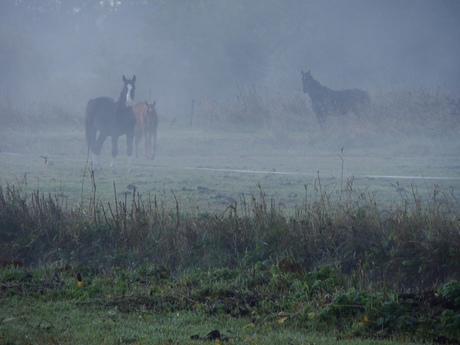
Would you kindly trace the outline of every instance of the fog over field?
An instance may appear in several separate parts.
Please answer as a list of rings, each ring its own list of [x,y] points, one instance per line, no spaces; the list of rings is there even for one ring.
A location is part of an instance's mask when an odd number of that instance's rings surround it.
[[[220,343],[325,344],[346,341],[350,344],[392,343],[458,344],[460,311],[460,0],[0,0],[0,313],[0,339],[2,343],[152,343],[200,344],[212,339]],[[154,149],[138,137],[158,142]]]
[[[99,193],[105,188],[112,198],[114,182],[122,189],[135,185],[141,193],[166,194],[173,189],[185,203],[221,204],[225,207],[240,197],[238,193],[258,193],[258,186],[290,208],[306,200],[304,186],[313,194],[320,176],[328,180],[329,191],[344,189],[349,178],[359,190],[391,191],[385,198],[391,201],[409,196],[414,182],[430,195],[433,186],[442,186],[458,200],[460,187],[460,0],[311,0],[189,0],[100,0],[2,0],[0,4],[0,181],[3,185],[35,180],[44,192],[57,190],[63,195],[79,196],[82,189],[82,175],[89,157],[85,139],[84,118],[87,101],[100,96],[119,97],[123,76],[137,75],[135,101],[155,101],[159,117],[158,148],[154,162],[143,156],[134,159],[134,173],[125,172],[126,146],[124,138],[119,139],[119,175],[112,176],[109,171],[111,142],[106,139],[101,156],[104,172],[96,176]],[[370,107],[366,113],[326,118],[322,128],[313,110],[310,97],[302,92],[301,71],[309,71],[322,84],[334,90],[358,88],[370,94]],[[44,168],[43,157],[56,164]]]
[[[369,91],[411,89],[437,86],[458,92],[460,76],[460,3],[454,0],[374,1],[361,0],[339,1],[272,0],[226,1],[195,0],[191,1],[104,0],[100,1],[76,0],[63,1],[51,0],[5,0],[0,3],[0,63],[2,74],[0,81],[0,95],[3,103],[7,99],[14,107],[27,107],[44,100],[59,103],[82,115],[88,98],[104,95],[117,97],[122,74],[130,75],[136,73],[138,79],[136,99],[157,99],[163,112],[171,115],[189,112],[191,99],[211,98],[219,102],[234,98],[239,87],[260,85],[283,95],[296,93],[301,89],[300,70],[310,70],[319,81],[333,89],[358,87]]]

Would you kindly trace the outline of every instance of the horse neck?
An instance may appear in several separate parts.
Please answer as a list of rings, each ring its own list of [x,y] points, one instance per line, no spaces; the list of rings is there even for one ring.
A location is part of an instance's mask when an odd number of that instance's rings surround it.
[[[308,90],[309,95],[314,97],[315,98],[316,96],[320,96],[330,89],[325,86],[321,85],[321,83],[312,77],[311,78]]]
[[[314,89],[319,89],[323,87],[320,82],[315,79],[311,76],[310,77],[310,85],[313,86]]]
[[[127,90],[123,89],[121,92],[119,97],[117,101],[116,102],[116,109],[121,110],[127,108],[126,104]]]

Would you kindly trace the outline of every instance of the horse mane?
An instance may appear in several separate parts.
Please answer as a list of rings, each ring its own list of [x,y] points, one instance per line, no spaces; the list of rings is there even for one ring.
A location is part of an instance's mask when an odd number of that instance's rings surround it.
[[[321,87],[326,87],[324,86],[311,75],[310,71],[309,71],[307,72],[309,76],[311,79],[311,81],[316,85],[314,86]]]
[[[126,85],[124,85],[120,93],[120,95],[116,102],[115,103],[115,108],[119,110],[122,110],[126,108],[126,101],[127,93],[128,89]]]
[[[318,95],[322,94],[325,92],[332,91],[331,89],[323,85],[311,75],[310,71],[306,72],[307,73],[302,72],[303,76],[308,75],[309,86],[308,91],[309,95],[314,97]]]

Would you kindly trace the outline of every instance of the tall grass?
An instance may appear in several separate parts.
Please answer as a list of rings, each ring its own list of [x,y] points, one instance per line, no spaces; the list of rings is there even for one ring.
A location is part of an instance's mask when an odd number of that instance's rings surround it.
[[[460,98],[449,91],[438,88],[430,88],[423,87],[414,91],[396,91],[378,90],[371,93],[371,106],[368,113],[359,117],[352,114],[341,117],[328,117],[325,130],[327,136],[337,135],[352,139],[359,138],[369,141],[374,141],[382,136],[399,137],[406,135],[437,137],[453,136],[457,134],[460,128]],[[199,104],[202,119],[208,124],[228,129],[230,125],[236,128],[258,128],[270,131],[275,138],[284,139],[292,129],[305,128],[305,133],[312,134],[319,129],[316,116],[311,109],[309,97],[299,91],[291,96],[283,96],[275,92],[253,86],[238,89],[238,93],[233,100],[225,104],[206,99]]]
[[[394,92],[377,92],[372,96],[373,106],[371,117],[371,122],[374,127],[389,133],[396,134],[418,134],[430,136],[451,135],[458,131],[460,124],[460,99],[454,95],[447,91],[439,88],[428,88],[422,87],[416,91]]]
[[[238,88],[238,91],[234,98],[226,103],[216,102],[211,99],[205,99],[198,104],[201,119],[206,124],[216,128],[226,129],[230,128],[245,129],[260,129],[268,131],[276,138],[281,138],[287,135],[288,131],[303,123],[306,116],[310,117],[314,116],[307,104],[306,99],[302,94],[298,93],[291,97],[285,97],[278,93],[274,93],[265,88],[259,88],[255,86]]]
[[[23,259],[28,264],[57,261],[102,265],[116,265],[139,264],[145,261],[175,270],[193,266],[228,267],[288,257],[306,271],[325,264],[333,265],[354,284],[392,284],[401,288],[423,286],[458,277],[455,267],[460,258],[458,203],[453,194],[441,185],[434,185],[430,201],[422,203],[415,184],[410,192],[401,192],[399,204],[386,209],[369,193],[353,190],[353,179],[343,180],[343,150],[340,192],[330,192],[323,187],[319,175],[314,185],[315,197],[309,199],[292,214],[285,214],[274,199],[268,199],[259,185],[259,194],[243,196],[220,213],[186,213],[176,197],[173,207],[168,207],[162,195],[141,194],[135,190],[120,197],[115,183],[113,201],[101,203],[96,192],[97,186],[91,173],[92,194],[89,201],[83,200],[77,206],[65,204],[67,199],[38,190],[26,195],[19,184],[0,187],[0,248],[3,256]],[[372,138],[376,133],[394,135],[421,134],[439,136],[455,135],[460,127],[460,102],[446,91],[422,89],[415,92],[401,93],[380,92],[372,95],[372,109],[365,119],[355,119],[350,114],[348,126],[330,136],[335,124],[345,125],[330,117],[324,137],[333,138],[341,135]],[[300,93],[287,98],[254,87],[239,89],[236,99],[226,105],[209,100],[200,104],[201,119],[222,126],[268,130],[275,139],[284,138],[307,117],[310,124],[317,123],[306,96]],[[75,117],[56,106],[47,105],[38,115],[14,111],[2,103],[0,117],[1,124],[10,128],[30,122],[31,129],[35,126],[35,118],[45,118],[52,122],[59,118],[65,124],[73,123]],[[305,130],[311,134],[317,130],[309,127]]]
[[[440,185],[435,186],[430,202],[420,204],[415,185],[410,199],[402,196],[401,203],[383,211],[371,194],[362,193],[354,194],[351,181],[345,191],[338,196],[324,191],[319,176],[316,183],[317,196],[300,207],[291,215],[284,214],[273,199],[268,200],[260,186],[258,195],[244,196],[220,213],[191,214],[182,212],[178,200],[171,209],[154,195],[141,195],[135,191],[119,200],[114,184],[114,200],[106,204],[89,202],[87,207],[69,207],[58,197],[36,191],[27,196],[14,186],[0,187],[0,250],[3,257],[22,259],[26,265],[59,262],[99,267],[114,266],[138,266],[146,263],[167,268],[172,271],[195,267],[206,269],[225,267],[249,266],[269,260],[276,262],[288,258],[289,266],[307,272],[325,265],[333,267],[348,280],[350,286],[390,286],[399,290],[428,287],[453,279],[459,279],[458,264],[460,260],[460,216],[453,196]]]
[[[30,129],[34,130],[41,129],[45,129],[49,127],[54,128],[58,125],[70,126],[72,127],[83,126],[83,118],[72,112],[66,109],[63,105],[49,102],[43,102],[33,106],[33,110],[14,108],[7,102],[2,102],[0,99],[0,129],[12,130],[23,129]]]

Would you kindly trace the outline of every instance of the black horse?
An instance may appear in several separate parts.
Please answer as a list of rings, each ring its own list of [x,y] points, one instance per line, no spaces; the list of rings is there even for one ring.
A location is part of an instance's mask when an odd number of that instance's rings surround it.
[[[303,92],[308,94],[311,100],[312,108],[317,117],[321,127],[323,127],[326,116],[338,116],[345,115],[352,112],[358,115],[369,109],[370,103],[370,98],[368,92],[358,89],[349,89],[336,91],[322,85],[318,81],[314,79],[310,72],[302,72],[302,78]]]
[[[117,101],[108,97],[98,97],[89,101],[86,108],[86,118],[85,122],[86,138],[88,149],[92,151],[94,156],[93,165],[93,170],[101,170],[100,161],[100,155],[103,144],[107,137],[110,136],[112,140],[112,155],[111,170],[114,171],[115,167],[115,161],[118,151],[118,138],[122,135],[126,135],[127,144],[128,166],[128,170],[131,171],[131,159],[136,120],[132,106],[134,97],[136,76],[129,80],[123,74],[123,88]],[[99,130],[99,135],[96,134]]]

